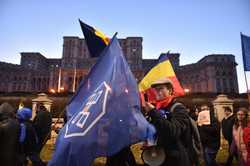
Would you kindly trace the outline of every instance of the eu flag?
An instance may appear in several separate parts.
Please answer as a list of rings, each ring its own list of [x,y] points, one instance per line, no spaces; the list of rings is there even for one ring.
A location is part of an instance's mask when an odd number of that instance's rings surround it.
[[[109,42],[109,38],[104,35],[103,33],[88,25],[83,22],[79,19],[79,22],[87,44],[87,46],[91,56],[94,57],[98,57],[104,49],[108,44]]]
[[[246,71],[250,71],[250,37],[245,35],[241,34],[241,38],[242,50],[243,59],[244,69]]]
[[[118,41],[115,36],[101,54],[97,62],[90,72],[86,79],[82,82],[76,93],[72,98],[67,108],[69,120],[61,130],[56,141],[56,148],[52,159],[49,163],[49,166],[89,166],[96,157],[101,156],[109,156],[121,150],[122,148],[138,142],[146,140],[150,136],[152,136],[155,132],[154,128],[147,122],[140,111],[140,105],[139,94],[136,81],[123,55]]]

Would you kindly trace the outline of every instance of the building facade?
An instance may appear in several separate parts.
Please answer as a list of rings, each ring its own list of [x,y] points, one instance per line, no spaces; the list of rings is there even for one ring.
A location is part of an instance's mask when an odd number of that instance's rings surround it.
[[[179,66],[176,71],[178,77],[183,87],[190,90],[190,92],[201,92],[224,93],[238,93],[238,84],[236,68],[237,65],[235,61],[235,56],[228,54],[223,55],[221,54],[211,54],[213,55],[208,55],[204,57],[196,63],[187,65]]]
[[[77,37],[65,36],[63,42],[63,51],[61,59],[49,59],[43,56],[42,54],[34,52],[21,52],[21,65],[9,64],[11,63],[0,62],[0,78],[2,81],[0,84],[0,92],[75,92],[82,79],[84,79],[92,67],[96,62],[98,58],[92,58],[89,53],[85,40]],[[238,93],[238,85],[236,69],[237,64],[236,64],[234,56],[229,54],[217,54],[207,55],[196,63],[181,66],[179,62],[180,54],[176,53],[170,53],[169,57],[178,78],[182,84],[183,88],[187,89],[192,93],[206,92],[217,93]],[[120,44],[126,59],[137,80],[140,81],[148,70],[157,63],[157,59],[142,59],[142,37],[128,37],[124,39],[119,39]]]

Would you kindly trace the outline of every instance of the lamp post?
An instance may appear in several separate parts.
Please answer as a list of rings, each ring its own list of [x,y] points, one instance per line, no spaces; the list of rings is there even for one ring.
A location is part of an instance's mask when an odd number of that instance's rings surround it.
[[[189,94],[190,93],[190,89],[186,88],[184,90],[185,94]]]
[[[56,93],[55,89],[50,89],[49,92],[52,93]]]

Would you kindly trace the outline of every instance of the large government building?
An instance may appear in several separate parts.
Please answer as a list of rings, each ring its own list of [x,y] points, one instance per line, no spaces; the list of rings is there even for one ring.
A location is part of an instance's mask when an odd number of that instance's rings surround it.
[[[21,52],[21,65],[0,62],[0,92],[49,92],[53,93],[58,92],[74,92],[79,85],[81,80],[84,79],[97,59],[90,57],[85,40],[77,37],[65,36],[63,43],[63,51],[61,59],[54,59],[48,58],[37,52]],[[169,57],[178,78],[185,89],[191,93],[238,93],[238,85],[236,69],[237,64],[234,55],[228,54],[217,54],[207,55],[196,63],[180,66],[179,62],[180,54],[178,53],[171,53]],[[123,52],[131,69],[138,81],[142,79],[145,74],[157,61],[156,59],[142,59],[142,37],[128,37],[125,39],[119,39]]]

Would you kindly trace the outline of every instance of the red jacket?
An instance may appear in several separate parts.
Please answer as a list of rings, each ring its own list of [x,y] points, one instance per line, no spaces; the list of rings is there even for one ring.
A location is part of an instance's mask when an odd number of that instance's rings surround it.
[[[247,158],[247,162],[246,166],[250,166],[250,123],[248,123],[248,126],[243,129],[243,140],[246,145],[247,151],[248,153]]]

